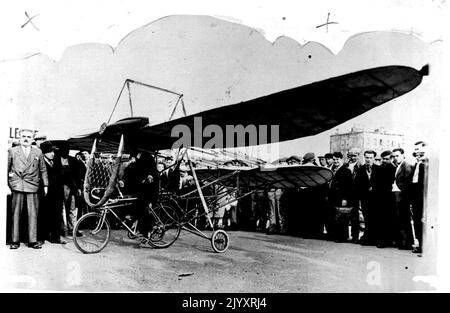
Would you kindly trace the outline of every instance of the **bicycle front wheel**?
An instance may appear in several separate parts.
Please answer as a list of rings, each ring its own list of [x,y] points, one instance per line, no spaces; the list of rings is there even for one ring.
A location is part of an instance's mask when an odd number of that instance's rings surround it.
[[[74,229],[74,243],[77,248],[82,252],[86,254],[97,253],[104,249],[108,243],[110,238],[111,232],[111,228],[107,219],[106,220],[106,215],[94,212],[82,216],[78,221]],[[81,233],[81,236],[76,236],[77,232]]]
[[[173,244],[178,237],[181,231],[181,225],[179,221],[179,215],[176,211],[171,205],[159,203],[152,211],[153,221],[151,229],[148,238],[149,244],[156,248],[166,248]]]

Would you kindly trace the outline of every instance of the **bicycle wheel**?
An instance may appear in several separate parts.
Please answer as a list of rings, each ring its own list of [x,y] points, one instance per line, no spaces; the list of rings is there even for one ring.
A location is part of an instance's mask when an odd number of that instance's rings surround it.
[[[89,213],[81,217],[77,223],[74,229],[74,234],[79,232],[83,235],[79,237],[74,236],[74,243],[77,248],[82,252],[86,254],[97,253],[104,249],[108,243],[110,238],[111,232],[111,228],[108,221],[104,215],[99,213],[93,212],[94,213]]]
[[[228,249],[229,245],[229,238],[227,233],[223,230],[217,230],[215,231],[214,231],[211,237],[211,241],[212,247],[215,252],[220,253],[224,252]]]
[[[166,248],[173,244],[178,237],[181,231],[181,225],[179,221],[179,215],[176,211],[171,205],[165,204],[158,204],[151,212],[153,218],[151,230],[148,237],[149,243],[151,245],[155,248]]]

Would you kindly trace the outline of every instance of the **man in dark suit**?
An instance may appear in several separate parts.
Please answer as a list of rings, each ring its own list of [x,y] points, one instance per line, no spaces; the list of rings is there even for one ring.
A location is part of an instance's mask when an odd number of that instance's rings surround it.
[[[419,245],[415,248],[414,247],[413,253],[422,253],[423,228],[424,200],[424,195],[427,165],[425,154],[425,148],[426,144],[422,141],[418,141],[420,142],[415,143],[414,151],[414,155],[416,158],[416,163],[414,166],[413,172],[411,189],[412,199],[412,209],[414,225],[415,236],[418,241]]]
[[[378,248],[383,248],[388,246],[392,246],[394,239],[396,239],[394,233],[394,226],[395,222],[394,205],[392,192],[392,188],[395,178],[395,167],[392,163],[392,152],[388,150],[381,153],[382,164],[379,167],[375,179],[374,190],[377,201],[377,206],[374,217],[375,235]]]
[[[69,155],[69,146],[67,142],[59,144],[59,150],[61,165],[61,171],[64,194],[64,209],[66,220],[66,226],[67,236],[71,237],[77,221],[78,211],[76,204],[76,196],[81,195],[82,190],[79,163],[76,158]],[[79,232],[77,236],[81,235]]]
[[[360,229],[360,209],[359,200],[357,199],[355,187],[354,182],[358,169],[364,165],[359,161],[360,149],[356,148],[349,149],[348,155],[348,160],[345,166],[349,168],[352,174],[352,193],[350,206],[353,207],[351,214],[351,234],[353,243],[357,243],[359,239]]]
[[[404,250],[411,250],[414,243],[411,221],[411,211],[410,206],[411,202],[410,198],[411,198],[410,192],[412,181],[413,169],[412,165],[408,164],[405,159],[403,148],[397,148],[393,150],[394,162],[396,164],[395,181],[393,188],[393,192],[395,200],[397,219],[398,240],[397,245],[398,248]]]
[[[48,175],[48,192],[44,197],[41,205],[44,219],[43,218],[44,235],[51,243],[64,244],[67,242],[61,239],[61,229],[63,208],[64,194],[61,173],[61,165],[59,156],[55,157],[55,149],[50,141],[45,141],[40,144],[42,152],[44,155],[44,159]]]
[[[137,210],[136,214],[139,221],[139,231],[145,236],[150,231],[149,216],[149,206],[155,206],[158,199],[159,185],[159,175],[154,157],[150,153],[133,151],[131,156],[136,160],[130,163],[125,170],[124,177],[124,190],[128,193],[135,194],[137,198],[136,209]]]
[[[374,164],[376,152],[372,150],[368,150],[364,152],[365,164],[357,170],[354,182],[357,200],[361,201],[360,202],[363,215],[365,228],[363,237],[360,239],[360,243],[364,245],[376,245],[375,236],[375,230],[372,225],[373,221],[373,215],[376,209],[376,197],[373,189],[377,170],[378,170],[378,166]]]
[[[333,152],[334,168],[334,176],[331,182],[329,192],[329,202],[335,214],[334,226],[332,223],[331,232],[331,236],[338,242],[344,242],[348,240],[348,229],[351,213],[342,213],[336,208],[347,207],[352,203],[351,199],[352,183],[352,174],[350,169],[344,165],[342,152]]]
[[[20,245],[20,232],[19,228],[20,222],[20,217],[24,203],[26,200],[28,213],[28,246],[37,249],[41,248],[41,245],[37,243],[37,219],[39,208],[39,189],[42,180],[44,193],[45,195],[48,190],[48,178],[43,155],[39,148],[32,146],[33,130],[22,129],[20,135],[20,146],[13,147],[8,150],[8,185],[12,193],[12,235],[10,249],[18,249]]]

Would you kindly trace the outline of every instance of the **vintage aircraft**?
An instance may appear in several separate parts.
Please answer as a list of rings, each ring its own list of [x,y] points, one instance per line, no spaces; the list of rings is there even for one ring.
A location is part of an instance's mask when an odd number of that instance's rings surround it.
[[[209,186],[218,185],[223,188],[233,186],[230,192],[238,192],[243,185],[248,192],[236,195],[237,200],[257,189],[284,188],[299,188],[319,186],[332,180],[332,172],[326,168],[314,166],[296,166],[266,167],[254,164],[250,166],[218,166],[214,168],[195,168],[189,155],[189,148],[204,148],[211,138],[203,138],[180,142],[179,137],[173,135],[173,129],[180,125],[194,133],[198,132],[196,122],[200,117],[203,125],[214,125],[225,130],[230,125],[241,125],[245,128],[250,125],[278,125],[277,136],[271,136],[271,143],[314,135],[329,129],[414,89],[421,83],[423,76],[428,75],[428,65],[420,70],[403,66],[384,66],[351,73],[268,95],[248,101],[209,110],[150,126],[148,118],[131,116],[109,124],[103,124],[100,131],[68,139],[72,149],[92,150],[86,175],[84,193],[86,202],[93,208],[99,209],[101,213],[90,213],[80,219],[75,229],[85,234],[82,238],[74,236],[76,245],[82,252],[93,253],[102,250],[109,241],[110,231],[105,215],[110,212],[117,217],[113,209],[131,204],[136,198],[122,195],[118,186],[118,177],[124,153],[130,147],[153,152],[168,149],[178,149],[178,154],[173,165],[175,175],[183,159],[189,167],[195,183],[195,189],[181,195],[172,193],[158,208],[153,208],[152,213],[156,220],[152,233],[140,240],[156,247],[167,247],[177,239],[182,228],[210,240],[214,251],[223,252],[229,247],[228,235],[222,230],[217,230],[209,237],[195,227],[191,220],[198,217],[198,209],[195,214],[179,206],[178,202],[196,194],[203,209],[202,216],[207,216],[210,224],[209,213],[217,203],[217,198],[205,196],[204,192]],[[225,137],[237,134],[224,132],[221,148],[232,148],[258,144],[245,137],[237,141]],[[117,151],[116,157],[104,159],[100,156],[103,151]],[[136,237],[136,230],[123,223],[128,230],[130,237]],[[128,79],[124,85],[136,82]],[[101,188],[103,193],[97,193]]]

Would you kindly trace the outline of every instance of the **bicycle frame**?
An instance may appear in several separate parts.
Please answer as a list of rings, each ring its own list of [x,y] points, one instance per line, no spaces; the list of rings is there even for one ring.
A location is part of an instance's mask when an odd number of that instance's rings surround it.
[[[137,200],[137,198],[132,198],[118,199],[112,200],[108,200],[106,204],[100,209],[102,217],[101,223],[96,227],[97,231],[101,229],[103,226],[107,214],[110,213],[129,231],[132,235],[137,236],[136,228],[135,230],[131,229],[118,215],[114,210],[120,208],[130,206],[134,203],[133,202]],[[122,201],[127,201],[127,203],[117,204],[116,203]]]

